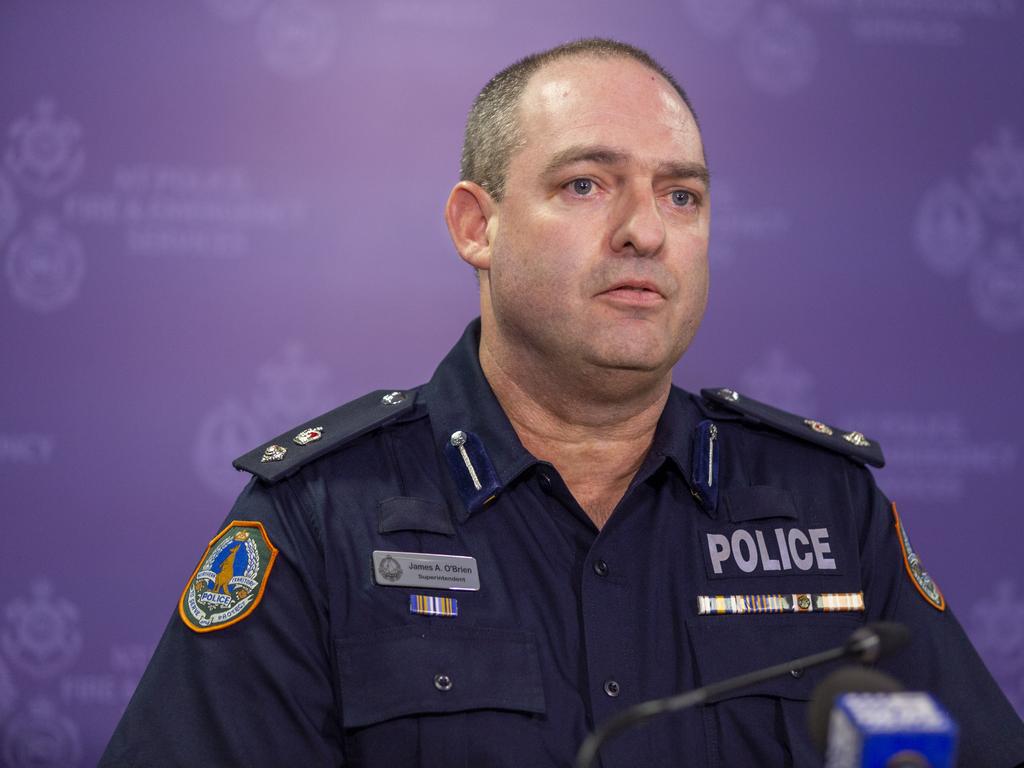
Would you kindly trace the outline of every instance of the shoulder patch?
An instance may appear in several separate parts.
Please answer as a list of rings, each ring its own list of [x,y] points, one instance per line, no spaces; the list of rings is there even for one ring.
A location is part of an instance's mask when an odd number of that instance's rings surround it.
[[[856,431],[848,431],[814,420],[789,413],[760,402],[727,388],[701,389],[701,394],[704,399],[756,423],[766,425],[791,436],[799,438],[847,456],[861,463],[881,468],[886,464],[881,448],[877,442]]]
[[[919,557],[913,548],[901,520],[894,502],[891,507],[898,536],[906,572],[912,581],[919,594],[933,607],[940,611],[945,611],[946,603],[943,595],[937,585],[924,568]]]
[[[179,603],[179,614],[186,626],[196,632],[203,633],[225,628],[237,623],[252,613],[261,600],[278,551],[271,543],[262,524],[258,522],[234,520],[218,533],[210,543],[185,588]]]
[[[249,472],[266,482],[273,483],[292,475],[309,462],[335,450],[376,428],[391,422],[412,408],[416,399],[416,391],[379,390],[366,395],[302,424],[241,456],[232,463],[236,469]]]

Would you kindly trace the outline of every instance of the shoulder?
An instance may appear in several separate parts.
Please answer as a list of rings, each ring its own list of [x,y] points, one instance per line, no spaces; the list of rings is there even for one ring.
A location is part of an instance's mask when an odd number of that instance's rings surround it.
[[[397,422],[416,417],[419,389],[383,390],[374,391],[300,424],[251,450],[234,460],[233,465],[236,469],[248,472],[266,483],[275,483],[294,474],[307,464],[353,443],[363,436]]]
[[[756,429],[769,429],[842,455],[860,464],[865,464],[880,468],[886,463],[879,442],[855,430],[848,430],[813,419],[787,412],[748,397],[728,388],[702,389],[698,404],[706,416],[711,419],[724,418],[741,422]]]

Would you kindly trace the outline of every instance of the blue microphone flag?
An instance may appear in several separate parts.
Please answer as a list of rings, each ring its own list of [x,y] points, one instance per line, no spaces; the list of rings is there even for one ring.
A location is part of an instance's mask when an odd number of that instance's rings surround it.
[[[931,696],[925,693],[900,692],[896,693],[848,693],[838,697],[830,718],[826,768],[893,768],[897,767],[954,768],[958,733],[957,727],[945,709]]]

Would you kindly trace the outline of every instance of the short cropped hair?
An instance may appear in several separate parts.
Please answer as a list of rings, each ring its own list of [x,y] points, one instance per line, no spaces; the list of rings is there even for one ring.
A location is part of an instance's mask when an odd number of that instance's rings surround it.
[[[477,184],[499,202],[504,195],[508,166],[512,155],[523,141],[519,126],[518,109],[521,96],[532,75],[549,63],[562,59],[580,56],[604,58],[619,57],[633,59],[661,76],[673,87],[696,120],[696,114],[688,96],[675,79],[645,51],[628,44],[605,38],[589,38],[567,43],[523,58],[493,76],[476,97],[468,115],[461,158],[460,178]]]

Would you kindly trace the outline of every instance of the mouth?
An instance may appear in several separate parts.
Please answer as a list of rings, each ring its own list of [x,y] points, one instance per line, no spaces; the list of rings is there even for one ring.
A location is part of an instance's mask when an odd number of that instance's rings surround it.
[[[655,305],[663,301],[664,297],[653,282],[641,280],[627,280],[615,284],[598,295],[615,303],[636,307],[647,307]]]

